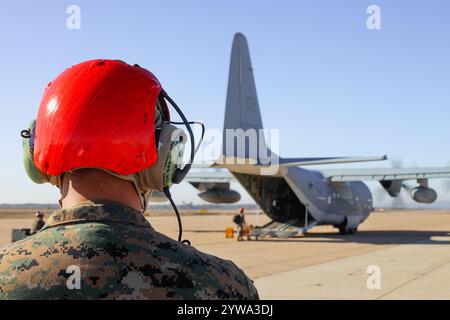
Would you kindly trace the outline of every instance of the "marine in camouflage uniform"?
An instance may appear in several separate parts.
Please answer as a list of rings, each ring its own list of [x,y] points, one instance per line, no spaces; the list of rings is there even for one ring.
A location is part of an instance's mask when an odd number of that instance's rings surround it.
[[[0,299],[258,299],[258,294],[253,284],[238,267],[231,262],[200,252],[192,247],[177,242],[155,231],[140,211],[113,202],[99,201],[94,202],[88,201],[73,207],[56,211],[51,215],[43,229],[34,235],[0,250]],[[81,274],[81,289],[69,289],[67,283],[73,275],[67,269],[71,266],[78,266]]]
[[[38,213],[33,221],[32,226],[30,231],[30,235],[32,235],[36,233],[40,230],[45,226],[45,223],[43,219],[43,214],[39,213]]]

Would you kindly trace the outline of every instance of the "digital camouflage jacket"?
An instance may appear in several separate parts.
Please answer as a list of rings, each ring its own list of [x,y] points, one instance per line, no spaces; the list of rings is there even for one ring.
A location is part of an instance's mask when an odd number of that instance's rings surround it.
[[[258,299],[258,294],[251,280],[233,263],[201,252],[192,247],[177,242],[155,231],[150,224],[140,212],[117,203],[99,202],[83,202],[75,207],[55,211],[49,218],[44,228],[36,234],[6,247],[0,250],[0,299]]]

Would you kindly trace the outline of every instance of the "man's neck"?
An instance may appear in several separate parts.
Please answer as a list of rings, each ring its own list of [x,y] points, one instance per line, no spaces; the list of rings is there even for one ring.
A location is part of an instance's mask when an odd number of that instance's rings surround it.
[[[139,202],[129,201],[129,199],[121,199],[118,197],[96,196],[87,197],[77,194],[70,193],[63,199],[61,199],[61,208],[69,208],[77,205],[84,202],[89,201],[95,202],[100,201],[109,201],[119,203],[125,206],[130,207],[138,211],[142,211],[142,209]]]
[[[142,212],[142,209],[139,197],[134,187],[131,182],[117,178],[105,173],[108,176],[92,179],[88,176],[76,176],[72,174],[64,174],[61,190],[61,204],[62,208],[66,208],[71,207],[85,201],[104,200],[117,202]]]

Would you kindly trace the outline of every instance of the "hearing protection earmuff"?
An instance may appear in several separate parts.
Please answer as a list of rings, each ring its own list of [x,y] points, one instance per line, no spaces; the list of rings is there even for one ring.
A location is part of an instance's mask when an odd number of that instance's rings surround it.
[[[183,168],[177,167],[174,169],[173,174],[169,175],[171,182],[177,184],[181,182],[186,176],[191,168],[196,153],[202,141],[204,136],[205,130],[203,123],[195,122],[189,122],[184,115],[181,110],[172,99],[168,95],[162,88],[161,92],[161,96],[166,99],[174,108],[182,119],[183,123],[186,127],[190,136],[191,151],[190,156],[190,162],[186,164]],[[182,225],[180,216],[177,208],[172,198],[169,190],[169,186],[165,185],[163,191],[166,196],[174,209],[176,213],[178,223],[179,231],[178,241],[180,241],[189,245],[190,245],[190,240],[182,240]],[[201,137],[199,144],[195,148],[194,136],[190,125],[195,123],[200,124],[202,128],[202,132]],[[173,162],[168,159],[174,160],[177,155],[176,148],[180,146],[180,144],[174,144],[171,152],[173,156],[169,156],[166,161]],[[164,168],[169,170],[168,165]],[[170,122],[174,124],[180,124],[175,122]],[[171,139],[172,141],[177,139]],[[180,153],[177,154],[180,156]]]
[[[34,182],[38,184],[42,184],[49,181],[49,177],[44,173],[38,169],[34,163],[33,157],[34,155],[34,140],[35,128],[36,120],[33,120],[29,125],[27,129],[21,131],[22,142],[23,150],[23,162],[25,170],[29,178]]]
[[[190,162],[183,167],[185,168],[177,168],[174,172],[171,181],[176,184],[180,183],[185,177],[189,171],[194,160],[195,152],[196,151],[193,132],[189,122],[184,115],[180,109],[172,99],[168,95],[162,88],[161,92],[161,96],[169,101],[170,103],[175,109],[180,116],[190,136],[191,150],[190,158]]]

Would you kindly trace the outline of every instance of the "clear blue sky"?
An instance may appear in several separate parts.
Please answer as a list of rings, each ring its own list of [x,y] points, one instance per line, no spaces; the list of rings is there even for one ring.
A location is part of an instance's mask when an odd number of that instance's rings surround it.
[[[175,1],[17,1],[0,4],[0,130],[2,153],[0,172],[0,203],[53,202],[59,197],[56,188],[31,184],[22,170],[20,131],[35,117],[44,86],[66,67],[91,58],[116,58],[141,65],[153,71],[191,119],[202,119],[209,128],[222,128],[229,58],[233,34],[238,31],[246,35],[249,42],[264,126],[268,128],[281,128],[281,156],[388,155],[392,158],[403,160],[403,165],[441,166],[450,163],[450,1],[393,1],[376,0],[330,1],[197,1],[193,0]],[[382,30],[370,31],[366,28],[366,8],[374,3],[381,8]],[[66,9],[71,3],[81,7],[81,30],[67,30],[66,25]],[[177,201],[199,202],[194,189],[185,184],[174,189]]]

